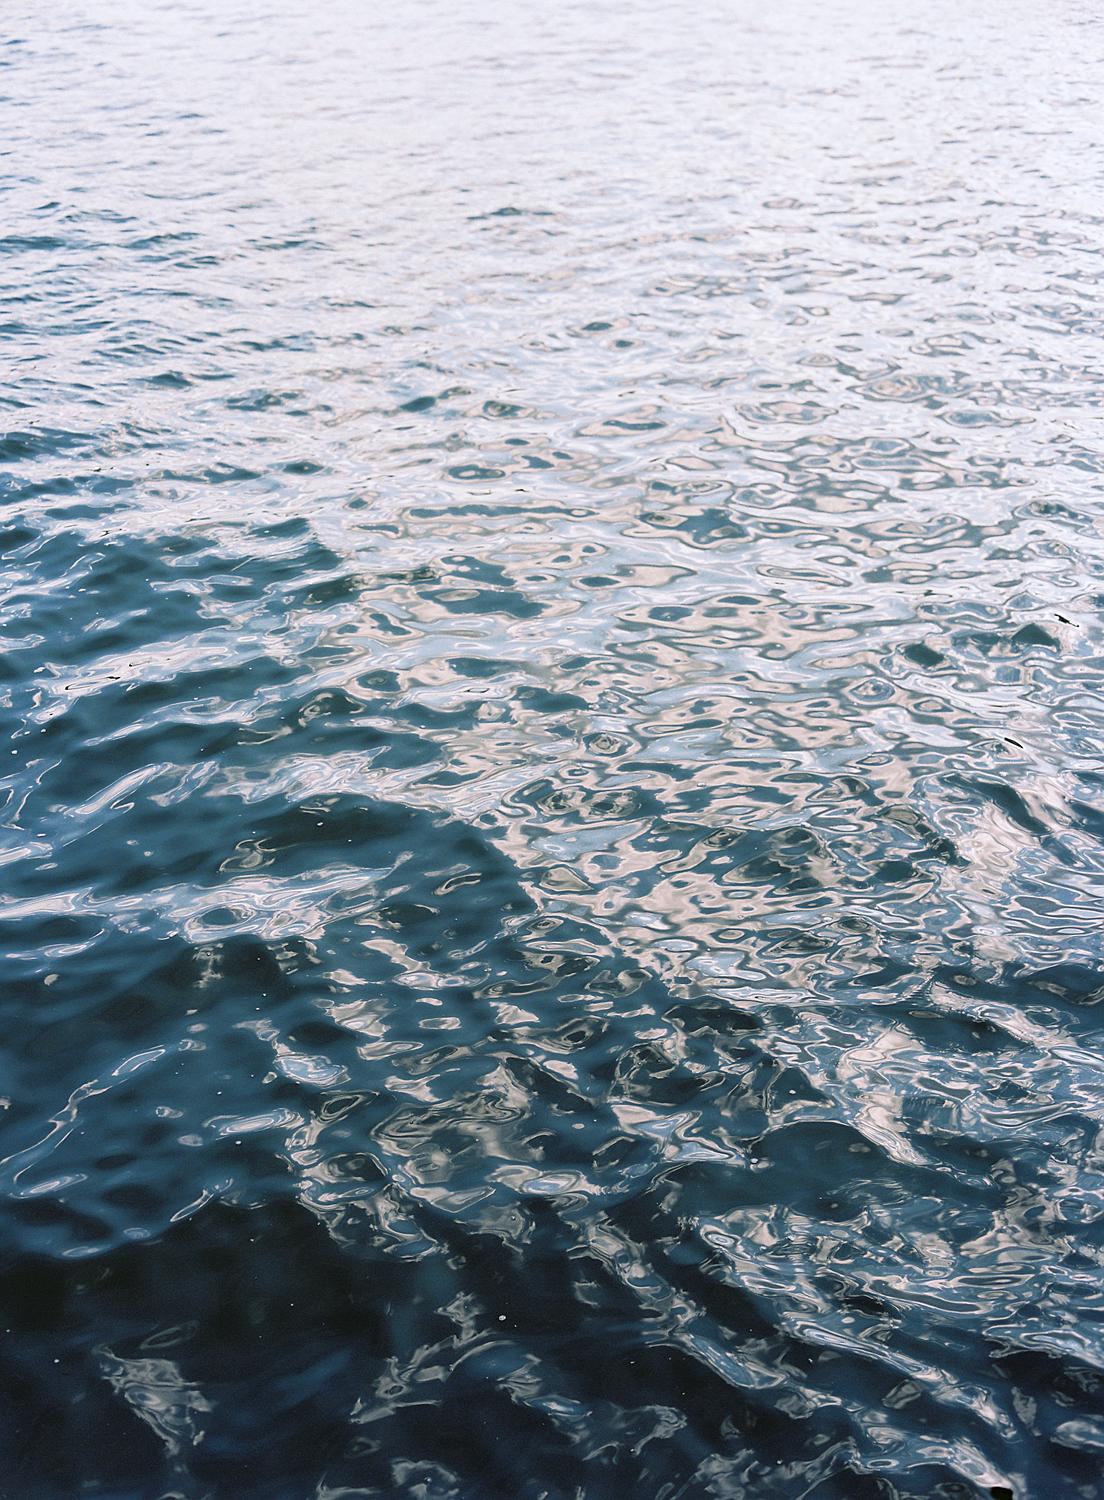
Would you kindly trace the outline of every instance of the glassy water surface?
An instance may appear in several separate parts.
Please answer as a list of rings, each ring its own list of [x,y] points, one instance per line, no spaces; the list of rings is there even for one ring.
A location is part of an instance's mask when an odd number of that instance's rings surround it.
[[[0,1044],[0,1494],[13,1500],[622,1500],[1092,1499],[1104,1493],[1104,816],[1100,348],[1104,254],[1099,111],[1104,22],[1091,4],[743,3],[219,0],[57,4],[5,12],[3,91],[3,780]]]

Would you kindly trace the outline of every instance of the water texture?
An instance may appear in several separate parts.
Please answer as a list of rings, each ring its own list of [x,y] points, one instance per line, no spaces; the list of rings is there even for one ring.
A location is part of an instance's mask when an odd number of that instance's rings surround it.
[[[0,281],[4,343],[0,980],[0,1494],[7,1500],[893,1500],[1089,1500],[1104,1494],[1104,460],[1100,443],[1104,18],[1089,3],[528,1],[58,3],[4,13]]]

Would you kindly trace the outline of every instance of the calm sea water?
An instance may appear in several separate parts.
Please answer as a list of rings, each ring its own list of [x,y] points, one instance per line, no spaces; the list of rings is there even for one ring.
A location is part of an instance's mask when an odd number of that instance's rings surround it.
[[[1104,481],[1100,405],[1104,214],[1099,136],[1104,22],[1090,3],[755,3],[219,0],[55,4],[4,12],[0,282],[8,380],[4,383],[0,971],[0,1494],[7,1500],[895,1500],[1092,1500],[1104,1493]]]

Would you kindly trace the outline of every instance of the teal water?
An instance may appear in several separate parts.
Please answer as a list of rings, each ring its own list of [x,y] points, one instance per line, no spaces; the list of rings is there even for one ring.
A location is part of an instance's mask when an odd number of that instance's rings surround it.
[[[1099,388],[1104,243],[1099,108],[1104,22],[1089,4],[549,3],[59,3],[4,14],[0,317],[4,338],[0,627],[0,1497],[17,1500],[1094,1500],[1104,1494],[1104,489]]]

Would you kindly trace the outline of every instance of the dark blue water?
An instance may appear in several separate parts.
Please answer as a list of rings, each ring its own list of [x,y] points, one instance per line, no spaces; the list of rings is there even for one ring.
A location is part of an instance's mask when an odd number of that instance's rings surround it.
[[[1104,24],[1094,5],[518,1],[58,3],[4,13],[0,289],[3,339],[0,999],[0,1490],[4,1500],[1010,1500],[1091,1500],[1104,1494],[1104,472],[1100,395],[1104,236],[1099,111]]]

